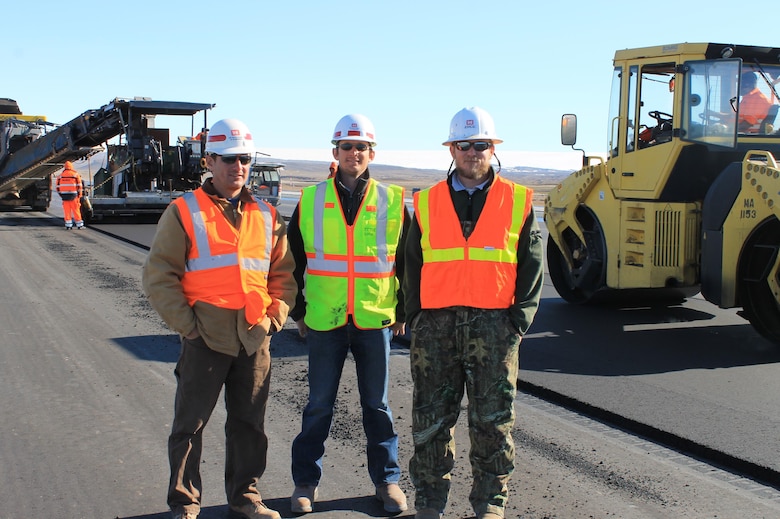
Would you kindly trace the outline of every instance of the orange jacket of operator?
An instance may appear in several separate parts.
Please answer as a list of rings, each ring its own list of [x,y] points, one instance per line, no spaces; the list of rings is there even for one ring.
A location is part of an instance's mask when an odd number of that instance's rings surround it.
[[[517,247],[521,230],[532,206],[532,190],[496,175],[472,234],[466,240],[452,201],[447,181],[442,181],[430,188],[416,193],[414,198],[415,214],[421,230],[423,265],[421,273],[420,301],[422,309],[431,309],[461,306],[488,309],[509,308],[514,302],[517,273]]]
[[[80,199],[82,195],[82,181],[80,176],[76,171],[66,167],[66,168],[56,180],[56,186],[57,192],[61,197],[63,201],[67,201]]]
[[[174,200],[178,207],[182,222],[191,244],[182,281],[183,290],[191,306],[200,301],[222,308],[235,309],[245,308],[246,319],[251,327],[261,322],[271,301],[267,287],[267,276],[269,271],[275,218],[275,210],[262,201],[244,205],[240,229],[235,228],[222,214],[220,209],[200,187],[199,189]]]

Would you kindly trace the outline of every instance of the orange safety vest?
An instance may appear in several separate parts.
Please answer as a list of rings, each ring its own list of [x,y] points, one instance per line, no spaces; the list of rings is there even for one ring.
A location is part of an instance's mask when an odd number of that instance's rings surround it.
[[[461,223],[453,205],[447,181],[443,181],[414,195],[415,216],[421,229],[421,241],[423,260],[420,287],[421,309],[431,309],[461,306],[489,309],[509,308],[514,302],[517,272],[517,247],[521,230],[532,208],[532,190],[495,175],[495,181],[488,191],[486,201],[473,232],[468,239],[464,238]]]
[[[57,192],[63,200],[73,200],[81,197],[82,183],[80,175],[76,171],[67,169],[58,177],[57,176],[56,185]]]
[[[221,208],[200,188],[173,200],[179,210],[184,229],[192,243],[187,256],[185,273],[182,279],[183,290],[191,306],[200,301],[222,308],[233,309],[245,308],[246,319],[251,326],[261,322],[272,300],[268,292],[267,283],[273,240],[273,228],[276,217],[275,210],[266,203],[256,199],[254,203],[245,203],[240,228],[236,229],[222,213]]]

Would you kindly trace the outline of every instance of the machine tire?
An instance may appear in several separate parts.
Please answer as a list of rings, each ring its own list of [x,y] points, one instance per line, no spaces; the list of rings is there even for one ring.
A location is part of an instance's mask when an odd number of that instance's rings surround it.
[[[561,232],[561,246],[548,237],[547,254],[548,269],[554,286],[561,297],[569,303],[582,304],[593,302],[595,297],[606,288],[606,266],[607,248],[603,230],[595,214],[588,208],[580,205],[576,214],[585,242],[568,227]],[[564,247],[575,258],[573,268],[569,267],[561,247]]]
[[[763,337],[780,346],[780,304],[769,283],[770,276],[775,278],[774,284],[780,283],[780,270],[778,266],[778,252],[780,248],[780,222],[773,217],[759,226],[753,233],[741,253],[739,267],[739,292],[740,302],[743,308],[742,314]]]
[[[573,304],[584,304],[590,302],[600,287],[589,284],[582,285],[579,281],[584,273],[578,268],[573,271],[566,262],[566,259],[555,241],[547,238],[547,267],[555,289],[562,298],[566,301]]]
[[[586,303],[589,299],[588,295],[583,293],[575,287],[571,281],[572,275],[571,271],[568,267],[560,249],[555,241],[548,237],[546,254],[549,273],[554,287],[560,296],[569,303],[578,304]]]

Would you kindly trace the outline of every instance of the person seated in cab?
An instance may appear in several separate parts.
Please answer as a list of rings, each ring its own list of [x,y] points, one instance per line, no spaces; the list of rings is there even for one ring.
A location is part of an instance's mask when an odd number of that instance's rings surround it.
[[[755,73],[748,72],[741,75],[740,90],[741,99],[739,104],[738,127],[738,131],[742,133],[759,133],[760,125],[767,116],[772,103],[766,96],[757,86],[757,79]]]

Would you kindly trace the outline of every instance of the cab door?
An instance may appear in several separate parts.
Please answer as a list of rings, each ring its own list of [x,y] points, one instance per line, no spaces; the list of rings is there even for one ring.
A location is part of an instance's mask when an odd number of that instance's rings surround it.
[[[675,117],[674,110],[675,62],[630,65],[626,90],[625,117],[620,119],[625,122],[624,138],[619,149],[622,153],[620,160],[612,162],[610,172],[610,182],[618,198],[654,198],[653,193],[659,188],[659,184],[665,176],[661,173],[671,166],[674,160],[673,137],[679,134],[679,117]]]

